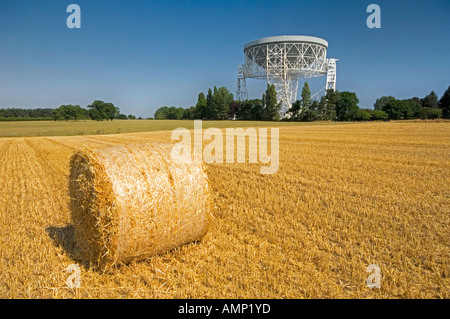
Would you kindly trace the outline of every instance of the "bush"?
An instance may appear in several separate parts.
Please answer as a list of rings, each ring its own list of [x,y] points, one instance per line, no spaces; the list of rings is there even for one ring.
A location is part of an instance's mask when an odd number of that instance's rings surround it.
[[[123,114],[120,114],[116,116],[116,119],[124,119],[124,120],[128,119],[127,115]]]
[[[372,110],[364,109],[358,109],[355,113],[354,120],[359,121],[367,121],[371,120]]]
[[[381,110],[375,110],[372,112],[371,119],[371,120],[376,121],[387,121],[389,117],[389,115],[385,112]]]
[[[0,122],[6,121],[4,122],[13,121],[48,121],[52,120],[52,118],[38,117],[0,117]]]
[[[438,119],[442,117],[442,109],[438,108],[422,107],[418,113],[418,117],[419,117],[422,119]]]

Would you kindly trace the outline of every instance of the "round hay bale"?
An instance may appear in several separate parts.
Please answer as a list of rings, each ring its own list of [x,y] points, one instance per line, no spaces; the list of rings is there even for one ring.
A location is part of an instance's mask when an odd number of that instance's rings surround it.
[[[198,240],[206,233],[210,199],[207,178],[203,164],[194,164],[185,150],[175,162],[171,156],[172,145],[133,144],[116,146],[102,149],[77,151],[72,157],[69,184],[71,199],[72,220],[79,255],[82,259],[98,263],[101,268],[119,263],[127,263],[135,259],[141,259],[168,251],[187,243]]]

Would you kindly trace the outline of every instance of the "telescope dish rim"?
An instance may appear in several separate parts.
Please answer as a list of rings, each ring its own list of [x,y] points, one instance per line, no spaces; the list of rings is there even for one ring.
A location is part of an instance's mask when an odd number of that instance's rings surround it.
[[[262,38],[255,40],[251,41],[244,45],[244,50],[256,46],[265,44],[286,43],[309,43],[322,45],[328,48],[328,42],[321,38],[309,36],[291,35],[284,35],[282,36],[275,36]]]

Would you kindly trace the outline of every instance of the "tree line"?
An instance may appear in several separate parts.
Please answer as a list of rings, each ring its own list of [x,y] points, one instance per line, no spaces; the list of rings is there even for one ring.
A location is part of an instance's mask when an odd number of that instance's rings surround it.
[[[434,91],[422,98],[416,97],[405,99],[397,99],[391,96],[384,96],[377,99],[373,109],[359,107],[359,100],[355,92],[327,90],[325,95],[318,100],[312,99],[308,83],[304,83],[300,99],[294,102],[287,112],[286,117],[281,120],[287,121],[379,121],[417,119],[429,119],[450,118],[450,85],[439,100]],[[277,101],[277,94],[273,84],[268,85],[261,99],[254,99],[242,101],[234,100],[232,94],[224,87],[209,89],[207,94],[199,93],[196,105],[189,108],[161,106],[155,113],[155,119],[192,119],[215,120],[233,119],[240,120],[262,120],[271,121],[280,119],[279,113],[281,106]]]
[[[287,113],[289,120],[298,121],[315,121],[319,120],[332,121],[370,121],[379,120],[384,121],[389,119],[389,114],[381,110],[363,109],[358,106],[359,100],[355,92],[344,91],[340,92],[331,89],[327,90],[325,95],[320,98],[320,100],[312,100],[308,82],[305,82],[302,92],[302,98],[293,103],[292,106]]]
[[[49,108],[24,109],[22,108],[6,108],[4,109],[0,109],[0,119],[6,120],[11,119],[23,119],[36,120],[43,119],[48,120],[52,118],[53,110],[55,109]]]
[[[203,92],[199,93],[196,105],[188,108],[163,106],[157,109],[154,115],[154,119],[189,119],[218,120],[234,119],[239,120],[259,120],[272,121],[276,120],[293,121],[315,121],[319,120],[340,121],[358,121],[416,119],[429,119],[450,118],[450,85],[440,99],[434,91],[422,98],[397,99],[392,96],[383,96],[377,99],[372,109],[359,107],[359,100],[355,92],[327,90],[326,94],[318,100],[312,100],[308,82],[304,83],[300,99],[294,102],[288,111],[285,118],[281,119],[279,113],[281,106],[277,101],[277,93],[273,84],[268,84],[266,89],[261,98],[242,101],[235,100],[229,90],[225,87],[209,89],[206,96]],[[112,104],[100,100],[96,100],[85,108],[78,105],[61,105],[58,109],[46,108],[27,109],[19,108],[10,108],[0,109],[0,121],[17,120],[76,120],[83,120],[90,119],[98,121],[120,119],[137,119],[134,115],[127,115],[120,113],[120,109]]]
[[[120,109],[112,103],[108,103],[100,100],[96,100],[85,108],[84,108],[79,105],[71,105],[73,104],[62,105],[56,109],[50,108],[22,109],[24,108],[10,108],[0,109],[0,120],[6,121],[11,120],[63,120],[67,121],[72,120],[76,121],[90,119],[98,121],[120,119],[136,119],[136,115],[127,115],[120,113]]]
[[[258,99],[243,101],[234,100],[233,95],[226,87],[218,87],[210,88],[205,96],[204,92],[199,93],[196,105],[189,108],[163,106],[157,109],[154,115],[154,119],[188,119],[217,120],[237,119],[242,120],[279,120],[279,112],[281,105],[277,100],[275,86],[267,84],[267,88],[262,97],[262,99]]]

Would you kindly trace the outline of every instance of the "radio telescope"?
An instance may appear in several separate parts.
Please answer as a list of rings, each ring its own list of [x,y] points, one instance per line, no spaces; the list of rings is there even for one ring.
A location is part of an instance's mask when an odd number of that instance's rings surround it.
[[[274,84],[277,94],[277,98],[281,105],[280,115],[284,118],[286,113],[297,98],[298,81],[301,77],[305,79],[327,75],[327,82],[324,89],[330,88],[335,90],[336,80],[336,63],[337,59],[327,59],[327,55],[328,41],[316,37],[291,35],[292,36],[279,36],[262,38],[245,44],[244,49],[245,60],[243,65],[239,65],[237,82],[236,95],[237,99],[243,98],[247,97],[245,78],[265,79],[270,84]]]

